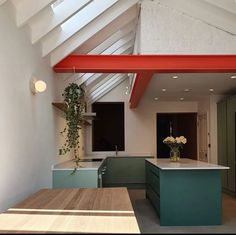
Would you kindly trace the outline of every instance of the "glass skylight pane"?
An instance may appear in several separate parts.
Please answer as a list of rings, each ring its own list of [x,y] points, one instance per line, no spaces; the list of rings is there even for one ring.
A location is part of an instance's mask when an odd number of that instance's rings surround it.
[[[54,4],[51,4],[51,8],[54,9],[64,1],[65,0],[56,0],[56,1],[52,3]]]

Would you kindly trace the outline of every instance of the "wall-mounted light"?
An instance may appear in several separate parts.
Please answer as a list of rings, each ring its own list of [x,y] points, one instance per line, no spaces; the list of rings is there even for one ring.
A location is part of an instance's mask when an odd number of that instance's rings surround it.
[[[42,80],[38,80],[34,78],[34,79],[31,80],[31,90],[33,94],[40,93],[44,92],[45,91],[47,87],[46,82],[45,82]]]

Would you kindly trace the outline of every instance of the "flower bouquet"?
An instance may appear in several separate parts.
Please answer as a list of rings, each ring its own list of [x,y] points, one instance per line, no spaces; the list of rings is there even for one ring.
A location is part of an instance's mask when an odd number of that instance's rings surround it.
[[[163,143],[168,145],[169,146],[171,150],[170,153],[170,157],[171,161],[179,161],[180,157],[180,153],[179,148],[183,148],[183,145],[187,143],[187,139],[183,136],[177,137],[175,138],[171,136],[166,137],[163,141]]]

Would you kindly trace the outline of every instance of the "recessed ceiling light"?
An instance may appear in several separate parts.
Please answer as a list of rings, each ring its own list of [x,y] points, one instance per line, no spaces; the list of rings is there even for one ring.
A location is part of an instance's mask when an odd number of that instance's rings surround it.
[[[185,99],[182,97],[181,96],[180,101],[183,101]]]
[[[236,75],[233,75],[229,78],[233,79],[236,79]]]
[[[179,77],[175,75],[176,76],[171,77],[174,79],[178,79]]]
[[[209,91],[212,92],[215,90],[212,88],[210,88]]]
[[[154,100],[157,101],[160,99],[157,97],[155,97]]]
[[[166,88],[163,88],[162,91],[165,92],[166,90]]]
[[[188,92],[192,89],[187,88],[183,90],[186,92]]]

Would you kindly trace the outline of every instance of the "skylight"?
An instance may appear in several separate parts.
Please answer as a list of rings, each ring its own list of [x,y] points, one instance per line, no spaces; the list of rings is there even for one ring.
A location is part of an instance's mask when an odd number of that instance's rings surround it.
[[[51,4],[51,8],[54,9],[58,6],[63,2],[65,1],[63,0],[57,0],[52,3],[54,4]]]

